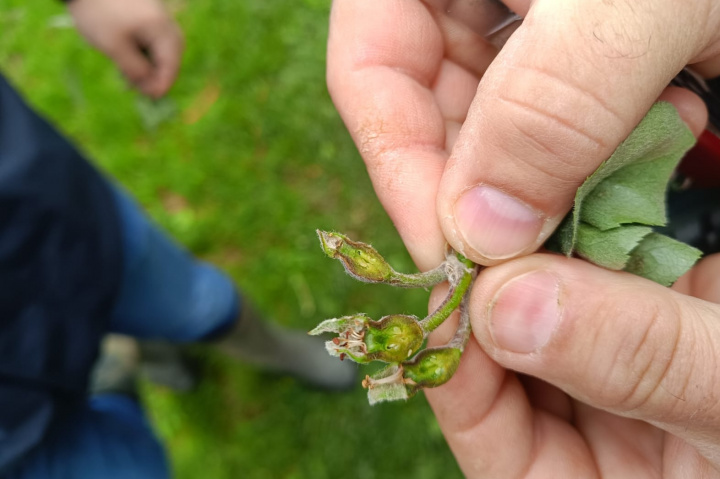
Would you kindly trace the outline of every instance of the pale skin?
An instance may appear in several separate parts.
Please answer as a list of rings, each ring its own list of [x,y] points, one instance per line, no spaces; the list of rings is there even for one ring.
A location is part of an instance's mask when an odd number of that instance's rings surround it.
[[[666,86],[676,73],[689,63],[708,77],[720,73],[720,5],[710,0],[546,0],[505,2],[526,19],[500,53],[457,19],[445,15],[457,2],[442,0],[334,0],[328,54],[329,90],[365,161],[379,197],[420,269],[427,270],[441,262],[445,241],[479,264],[491,265],[476,280],[470,305],[474,334],[455,377],[446,385],[426,392],[443,431],[465,475],[470,478],[720,478],[720,288],[718,256],[708,256],[670,290],[629,274],[606,271],[579,260],[534,253],[570,208],[576,187],[616,148],[658,98],[672,103],[696,136],[702,132],[708,115],[700,99],[686,91]],[[438,345],[451,336],[453,325],[444,326],[432,340]]]
[[[159,0],[70,0],[67,7],[79,31],[89,43],[113,60],[130,84],[146,95],[155,98],[161,97],[170,89],[178,73],[183,47],[182,33],[170,14]]]

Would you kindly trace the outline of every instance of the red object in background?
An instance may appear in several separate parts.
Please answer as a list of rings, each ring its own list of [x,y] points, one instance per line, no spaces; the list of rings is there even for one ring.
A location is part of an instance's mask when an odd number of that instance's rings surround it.
[[[708,109],[708,126],[698,140],[696,146],[687,153],[678,168],[678,172],[689,181],[683,185],[687,187],[707,188],[720,187],[720,79],[705,79],[686,67],[674,78],[671,84],[690,90],[703,99]]]
[[[708,129],[703,132],[695,146],[686,155],[679,166],[678,170],[684,177],[689,178],[691,182],[689,186],[701,188],[720,187],[720,138]]]

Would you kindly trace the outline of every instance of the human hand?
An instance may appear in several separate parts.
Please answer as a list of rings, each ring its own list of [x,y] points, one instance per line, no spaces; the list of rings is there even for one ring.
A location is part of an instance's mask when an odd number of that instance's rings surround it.
[[[607,271],[583,261],[555,255],[535,254],[484,270],[477,279],[470,304],[474,338],[470,340],[456,375],[445,386],[425,391],[450,446],[467,478],[660,478],[703,478],[720,477],[720,328],[720,298],[720,254],[707,257],[676,284],[673,291],[627,273]],[[442,332],[431,340],[439,345],[453,333],[445,324]]]
[[[113,60],[129,82],[146,95],[157,98],[165,94],[173,84],[178,72],[183,47],[182,32],[159,0],[72,0],[67,6],[80,33],[94,46]]]
[[[565,0],[538,0],[532,4],[518,0],[505,2],[527,19],[500,54],[462,22],[443,13],[461,2],[434,0],[334,0],[328,55],[328,84],[334,100],[364,158],[379,197],[419,267],[426,270],[440,262],[445,240],[478,263],[493,264],[534,251],[549,235],[570,208],[577,187],[617,147],[657,99],[671,101],[697,136],[707,120],[704,105],[692,93],[665,86],[684,65],[694,62],[697,71],[710,75],[720,73],[718,30],[720,10],[712,1],[617,2]],[[612,273],[576,260],[536,255],[485,270],[476,283],[471,310],[477,342],[471,340],[457,374],[447,385],[426,392],[457,458],[468,477],[709,477],[719,460],[713,344],[718,341],[716,307],[623,273]],[[498,314],[501,305],[517,319],[505,328],[505,339],[513,345],[513,332],[537,338],[538,296],[552,303],[555,283],[560,292],[562,317],[546,345],[528,354],[513,353],[494,342],[503,334]],[[717,259],[707,258],[691,273],[686,292],[716,303],[720,287],[707,278]],[[500,284],[521,280],[528,271],[539,271],[544,288],[507,287],[512,298],[492,303]],[[496,335],[491,334],[488,304],[495,304]],[[440,345],[450,334],[445,326],[432,342]],[[530,375],[517,377],[509,368]]]
[[[506,4],[526,18],[500,53],[466,24],[478,2],[467,0],[335,0],[333,7],[328,55],[328,85],[333,98],[364,159],[378,195],[419,267],[424,270],[441,262],[445,240],[470,259],[488,265],[537,250],[570,209],[576,189],[618,146],[658,98],[672,102],[695,133],[703,128],[707,114],[701,100],[689,91],[666,87],[675,74],[688,63],[700,62],[699,71],[720,72],[720,8],[711,0],[622,2],[563,0],[507,0]],[[446,12],[464,8],[467,14],[450,16]]]

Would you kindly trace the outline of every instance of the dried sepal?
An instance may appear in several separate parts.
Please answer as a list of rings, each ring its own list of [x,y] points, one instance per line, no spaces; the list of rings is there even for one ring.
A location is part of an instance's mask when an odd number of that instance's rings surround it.
[[[340,333],[347,330],[349,328],[362,328],[362,326],[372,319],[364,313],[360,313],[355,315],[344,316],[340,318],[334,318],[325,320],[307,334],[313,335],[319,335],[325,333]]]
[[[381,370],[372,377],[368,375],[363,381],[363,387],[368,389],[368,400],[370,405],[390,401],[406,400],[410,397],[403,379],[403,370],[401,365],[393,364]]]

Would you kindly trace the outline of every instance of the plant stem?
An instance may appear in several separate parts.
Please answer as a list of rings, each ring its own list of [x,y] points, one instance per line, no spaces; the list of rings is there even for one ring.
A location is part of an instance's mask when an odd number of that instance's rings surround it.
[[[448,279],[445,261],[441,265],[433,269],[423,273],[410,274],[402,273],[393,270],[392,276],[386,283],[397,287],[408,288],[426,288],[434,286]]]
[[[419,323],[425,332],[430,332],[438,327],[451,315],[453,311],[459,307],[475,276],[475,264],[460,255],[456,253],[456,257],[462,270],[456,284],[452,284],[447,296],[441,305],[432,313]],[[450,277],[457,277],[457,274],[449,274]]]
[[[462,352],[470,337],[472,328],[471,327],[469,312],[469,295],[465,295],[459,307],[460,313],[460,320],[456,331],[453,337],[446,346],[460,349]]]

